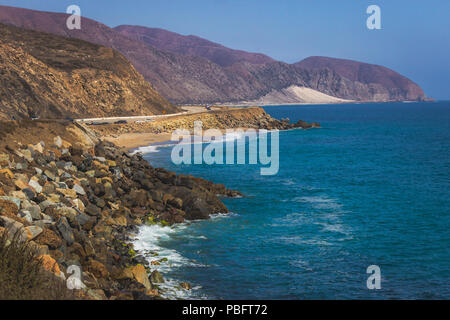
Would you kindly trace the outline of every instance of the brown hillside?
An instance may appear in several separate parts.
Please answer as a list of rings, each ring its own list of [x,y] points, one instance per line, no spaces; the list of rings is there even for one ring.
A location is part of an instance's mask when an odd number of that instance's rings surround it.
[[[159,114],[165,112],[176,112],[177,108],[173,106],[157,93],[121,54],[111,49],[75,39],[70,39],[0,24],[0,119],[38,117],[47,118],[121,116]]]
[[[221,45],[193,35],[185,36],[159,28],[149,28],[138,26],[132,26],[124,25],[113,28],[123,35],[136,40],[142,41],[153,47],[185,55],[197,56],[205,58],[223,67],[229,66],[239,62],[247,62],[253,64],[263,64],[276,61],[271,58],[263,54],[246,52],[241,50],[234,50]]]

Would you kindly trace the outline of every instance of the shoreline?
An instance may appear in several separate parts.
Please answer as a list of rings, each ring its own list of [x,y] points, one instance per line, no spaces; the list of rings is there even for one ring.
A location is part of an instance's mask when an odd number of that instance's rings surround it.
[[[220,197],[238,197],[243,195],[239,191],[227,189],[225,185],[188,175],[170,172],[163,168],[154,168],[139,154],[130,154],[124,149],[169,141],[171,136],[170,132],[180,128],[193,130],[194,121],[203,121],[203,130],[214,129],[223,130],[245,128],[273,130],[320,127],[320,125],[303,122],[291,123],[286,119],[281,121],[271,117],[261,108],[221,108],[213,111],[166,118],[144,123],[127,123],[90,126],[71,121],[27,120],[0,122],[0,233],[24,229],[23,237],[29,238],[31,245],[39,249],[40,257],[46,261],[46,271],[52,273],[61,281],[70,278],[69,267],[75,264],[83,270],[83,283],[87,287],[77,291],[78,298],[91,300],[160,299],[159,284],[164,283],[164,277],[154,266],[169,263],[163,259],[151,262],[144,256],[134,251],[133,240],[142,225],[174,226],[187,222],[210,219],[212,215],[230,213]],[[188,291],[192,288],[189,283],[177,282],[176,286]],[[122,143],[121,147],[108,141],[108,137]]]
[[[283,130],[298,128],[306,129],[320,127],[319,123],[307,123],[301,120],[296,123],[291,123],[289,119],[277,120],[266,113],[262,107],[212,107],[212,111],[202,111],[197,107],[191,107],[196,109],[195,113],[191,113],[162,118],[147,122],[140,122],[110,123],[91,126],[85,124],[81,125],[88,130],[95,132],[104,141],[110,142],[115,144],[123,150],[128,152],[136,149],[140,147],[145,147],[154,144],[171,142],[172,132],[178,129],[186,129],[192,133],[194,129],[194,124],[197,120],[202,122],[202,128],[203,132],[209,129],[215,129],[219,130],[224,134],[227,129],[243,130],[254,129],[254,130],[265,129],[269,131],[274,129]]]
[[[154,168],[139,155],[130,155],[111,143],[100,141],[98,135],[77,124],[52,121],[24,121],[0,123],[0,234],[15,234],[17,230],[23,230],[21,237],[29,240],[29,245],[40,251],[36,259],[45,259],[44,271],[53,274],[57,281],[67,281],[70,277],[70,266],[77,265],[83,272],[82,284],[86,287],[75,292],[77,298],[91,300],[144,300],[161,298],[158,287],[165,279],[155,266],[171,263],[166,260],[157,258],[153,264],[134,250],[133,239],[141,226],[170,226],[192,221],[209,219],[213,214],[230,212],[218,196],[233,197],[241,193],[203,179],[174,173],[161,168]],[[188,291],[192,285],[177,281],[176,285]],[[11,141],[10,135],[16,139]]]

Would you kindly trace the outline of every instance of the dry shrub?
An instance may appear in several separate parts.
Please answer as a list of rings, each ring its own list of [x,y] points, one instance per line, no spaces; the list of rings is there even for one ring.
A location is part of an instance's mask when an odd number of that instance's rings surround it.
[[[28,243],[19,241],[17,236],[13,237],[12,241],[8,240],[7,231],[0,235],[0,300],[67,300],[75,298],[74,294],[68,290],[64,281],[49,273],[42,268],[37,252],[31,248]]]

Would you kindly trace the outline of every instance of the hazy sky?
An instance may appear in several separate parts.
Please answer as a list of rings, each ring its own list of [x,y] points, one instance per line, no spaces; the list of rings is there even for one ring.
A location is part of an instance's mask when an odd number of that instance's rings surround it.
[[[187,35],[192,34],[217,42],[232,48],[264,53],[278,60],[292,63],[313,55],[327,56],[352,59],[387,66],[410,78],[423,87],[427,95],[439,99],[450,99],[450,0],[314,0],[139,0],[67,0],[0,0],[0,4],[40,10],[64,12],[69,5],[76,4],[81,7],[82,15],[112,26],[128,24],[162,28]],[[368,30],[366,26],[367,17],[366,8],[373,4],[379,5],[381,9],[382,30]]]

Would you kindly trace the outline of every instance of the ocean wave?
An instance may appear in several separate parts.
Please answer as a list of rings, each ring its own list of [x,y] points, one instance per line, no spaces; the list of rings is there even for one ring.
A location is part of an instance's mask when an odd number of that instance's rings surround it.
[[[160,152],[159,147],[161,146],[157,145],[150,145],[148,146],[140,147],[135,150],[131,153],[133,155],[138,153],[147,154],[152,153],[156,153]]]
[[[150,265],[150,268],[166,274],[175,269],[184,266],[203,267],[207,266],[185,257],[175,250],[163,246],[161,242],[169,241],[175,236],[187,228],[189,224],[181,224],[171,227],[165,227],[157,225],[149,226],[142,226],[138,234],[133,242],[134,248],[148,260],[150,264],[154,261],[160,262],[160,265]],[[169,277],[165,277],[165,283],[158,285],[161,289],[161,296],[168,299],[205,299],[208,298],[197,291],[202,288],[193,284],[191,290],[186,290],[179,287],[180,281]],[[207,239],[201,236],[196,239]]]
[[[342,224],[338,223],[318,222],[316,224],[322,227],[322,232],[333,232],[343,234],[348,236],[351,235],[351,231],[347,227]]]
[[[333,245],[333,244],[326,240],[322,239],[305,239],[304,237],[300,236],[286,236],[282,237],[278,237],[277,240],[288,244],[303,245],[324,246],[329,246]]]
[[[195,141],[195,139],[191,139],[191,141],[179,141],[181,142],[170,141],[165,143],[153,144],[147,146],[143,146],[135,149],[131,154],[141,153],[144,154],[156,153],[160,152],[160,148],[165,147],[173,147],[180,144],[212,144],[223,143],[231,141],[237,141],[246,138],[245,134],[237,132],[229,132],[231,133],[226,133],[221,136],[215,137],[215,139],[211,141],[205,141],[205,137],[199,141]],[[257,139],[257,137],[250,139]]]
[[[337,199],[327,198],[329,197],[323,196],[305,196],[301,197],[297,197],[293,199],[293,201],[298,202],[311,204],[312,207],[319,210],[337,210],[342,208],[341,204],[337,202]]]
[[[192,223],[200,223],[198,222],[187,222],[169,227],[157,225],[147,226],[142,226],[139,231],[133,242],[134,248],[147,259],[152,270],[157,270],[166,275],[175,269],[188,266],[199,268],[210,267],[210,265],[200,263],[192,259],[188,259],[175,250],[171,249],[164,245],[164,242],[180,238],[188,240],[208,240],[204,235],[192,234],[185,231],[190,227]],[[185,290],[179,286],[181,280],[173,279],[169,277],[165,277],[165,283],[157,285],[162,289],[161,296],[168,299],[210,299],[200,292],[201,286],[192,284],[192,290]],[[220,213],[211,215],[211,221],[238,216],[234,213]],[[161,265],[151,265],[152,261],[157,261]]]
[[[231,212],[229,213],[223,213],[213,214],[210,216],[210,220],[214,220],[213,221],[218,219],[229,218],[238,216],[238,214]]]

